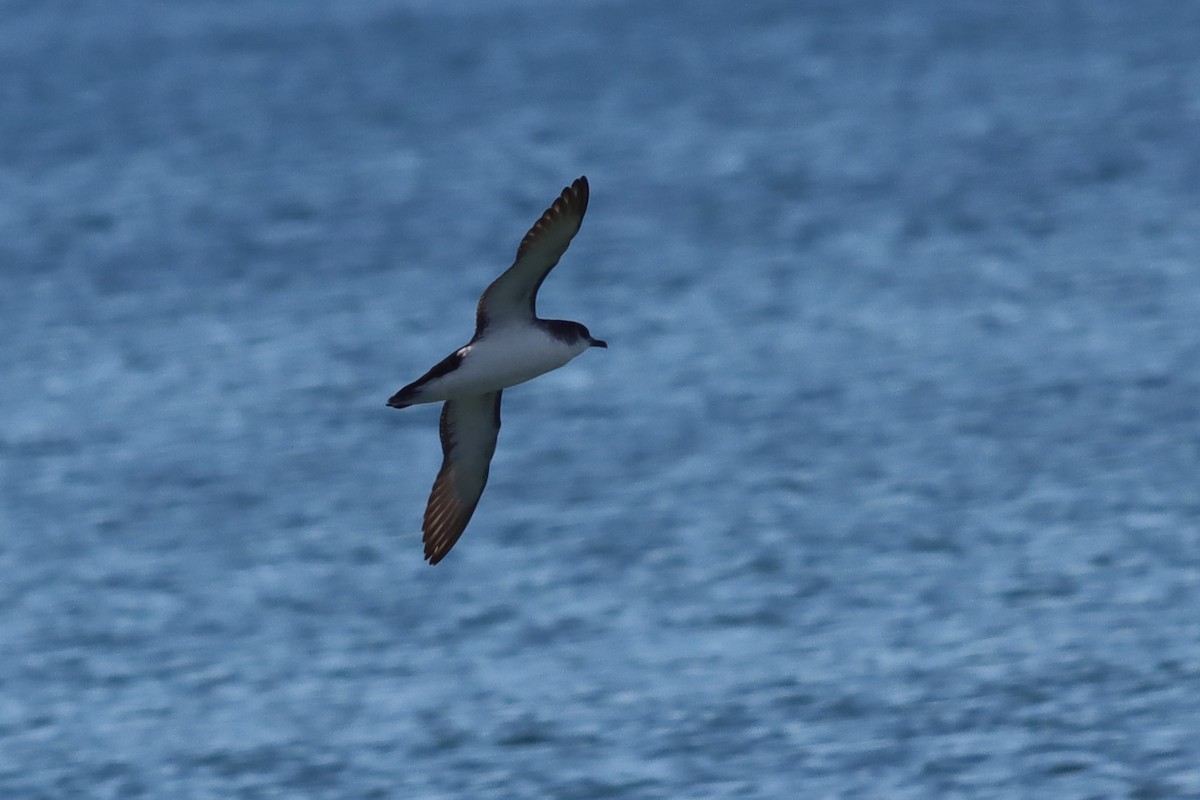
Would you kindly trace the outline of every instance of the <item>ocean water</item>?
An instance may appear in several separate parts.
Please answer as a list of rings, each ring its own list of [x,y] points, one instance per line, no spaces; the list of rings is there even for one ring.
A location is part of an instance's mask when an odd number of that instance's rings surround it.
[[[184,4],[15,2],[0,5],[0,798],[1200,798],[1200,205],[1200,5],[1168,2],[646,2],[198,1]],[[420,516],[439,461],[436,406],[388,410],[385,399],[471,336],[476,296],[509,261],[523,232],[562,187],[582,173],[593,185],[587,221],[539,298],[542,315],[580,320],[611,346],[505,394],[504,423],[488,489],[466,536],[437,568],[421,561]]]

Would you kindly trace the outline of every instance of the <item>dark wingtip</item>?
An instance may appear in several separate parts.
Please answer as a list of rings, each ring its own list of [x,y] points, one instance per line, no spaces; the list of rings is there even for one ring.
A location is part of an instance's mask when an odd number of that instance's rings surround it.
[[[528,249],[553,222],[565,215],[575,214],[581,224],[589,203],[589,184],[586,176],[581,176],[563,189],[559,195],[524,236],[518,248],[516,257],[518,261],[528,250]]]
[[[557,216],[567,212],[573,209],[581,217],[586,213],[590,196],[590,189],[587,177],[582,175],[564,188],[557,199],[546,211],[546,215]]]
[[[387,401],[386,405],[390,407],[400,409],[408,407],[413,404],[405,401],[409,398],[405,396],[405,390],[401,390],[395,394]]]
[[[567,189],[564,189],[564,195],[568,190],[574,194],[574,200],[579,209],[581,216],[587,209],[590,193],[590,189],[587,177],[581,174]]]

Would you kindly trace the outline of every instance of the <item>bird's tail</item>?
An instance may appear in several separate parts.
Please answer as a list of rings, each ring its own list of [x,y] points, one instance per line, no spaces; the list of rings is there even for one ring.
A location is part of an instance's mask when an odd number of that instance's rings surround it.
[[[420,381],[418,381],[407,385],[398,391],[387,401],[387,405],[394,408],[404,408],[418,403],[417,396],[421,390]]]
[[[407,401],[411,400],[411,393],[407,393],[404,389],[395,394],[386,402],[389,407],[400,409],[413,405],[413,403]]]

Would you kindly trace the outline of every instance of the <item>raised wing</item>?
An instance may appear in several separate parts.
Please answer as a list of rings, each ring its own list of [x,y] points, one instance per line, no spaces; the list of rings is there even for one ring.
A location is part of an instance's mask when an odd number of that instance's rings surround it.
[[[589,188],[586,176],[581,176],[565,189],[527,233],[520,244],[514,263],[484,291],[477,308],[477,336],[487,325],[511,321],[524,322],[536,315],[536,295],[543,281],[565,252],[581,224],[588,205]]]
[[[486,484],[500,426],[501,390],[494,392],[450,400],[444,404],[440,420],[440,435],[444,458],[430,495],[423,521],[424,556],[432,565],[437,564],[459,539],[472,516]]]

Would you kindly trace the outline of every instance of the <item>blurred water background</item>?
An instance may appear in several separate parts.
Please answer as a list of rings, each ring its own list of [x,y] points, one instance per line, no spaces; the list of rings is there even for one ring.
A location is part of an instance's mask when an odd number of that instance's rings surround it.
[[[0,7],[0,796],[7,798],[1013,798],[1200,797],[1200,270],[1200,4],[1168,2],[659,2],[199,0],[186,3],[4,2]],[[421,561],[420,515],[439,460],[435,407],[387,410],[386,397],[470,337],[477,294],[508,263],[522,234],[563,185],[581,173],[592,180],[592,203],[580,236],[541,292],[542,315],[580,320],[611,345],[505,396],[504,429],[479,513],[447,561],[432,570]]]

